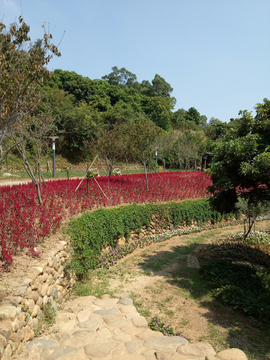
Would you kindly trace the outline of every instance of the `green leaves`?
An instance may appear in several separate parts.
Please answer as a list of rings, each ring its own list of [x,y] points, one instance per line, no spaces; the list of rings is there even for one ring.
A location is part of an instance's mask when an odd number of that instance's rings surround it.
[[[103,248],[108,247],[116,248],[118,238],[125,237],[128,241],[131,231],[140,233],[142,226],[148,228],[153,217],[155,217],[155,222],[166,230],[171,221],[176,228],[179,225],[187,226],[193,222],[200,224],[210,220],[213,222],[220,221],[225,215],[212,210],[207,199],[200,200],[156,205],[151,204],[145,205],[138,205],[124,206],[113,209],[100,209],[91,213],[87,212],[77,219],[71,221],[69,228],[69,232],[72,249],[72,258],[70,263],[66,267],[66,271],[73,271],[79,278],[83,278],[89,269],[93,269],[97,266],[99,257]],[[225,214],[229,217],[233,214]]]
[[[253,317],[265,321],[269,321],[270,308],[269,293],[267,285],[269,286],[269,270],[262,273],[258,272],[256,269],[246,265],[238,264],[234,264],[226,260],[220,259],[222,260],[210,260],[212,261],[201,265],[201,273],[203,278],[213,290],[212,291],[213,296],[221,299],[223,303],[228,305]]]
[[[270,138],[270,128],[268,125],[270,112],[268,108],[270,102],[265,99],[265,103],[257,105],[257,115],[254,119],[249,111],[241,111],[242,118],[237,120],[238,125],[222,138],[216,145],[213,152],[215,154],[211,168],[211,177],[214,185],[209,189],[216,199],[220,197],[222,192],[234,189],[238,192],[245,191],[245,196],[255,203],[264,198],[266,193],[269,192],[270,180],[270,155],[268,149]],[[235,196],[231,198],[230,208],[233,208],[237,198]]]
[[[1,75],[0,84],[0,150],[2,150],[1,146],[4,138],[9,130],[19,124],[23,126],[27,123],[32,114],[33,109],[36,107],[40,100],[40,89],[39,85],[48,81],[50,77],[50,73],[46,67],[53,55],[61,56],[55,46],[51,42],[51,36],[45,31],[41,46],[31,46],[29,53],[24,50],[30,40],[29,33],[30,27],[24,23],[22,16],[19,19],[19,25],[15,24],[11,26],[9,31],[5,31],[5,25],[0,22],[0,71]],[[2,151],[0,154],[0,162],[2,159]]]

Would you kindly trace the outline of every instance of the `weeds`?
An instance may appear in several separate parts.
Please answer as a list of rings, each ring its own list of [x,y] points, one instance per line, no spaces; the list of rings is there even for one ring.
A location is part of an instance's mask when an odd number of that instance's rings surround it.
[[[183,326],[187,326],[188,325],[190,321],[187,319],[183,317],[181,322]]]
[[[133,304],[137,309],[141,316],[148,317],[152,316],[151,315],[151,311],[147,308],[144,305],[144,301],[141,299],[137,299],[134,293],[132,291],[131,297],[133,301]]]
[[[178,331],[175,332],[172,326],[170,325],[166,325],[166,322],[161,320],[157,317],[153,317],[155,318],[152,318],[149,324],[149,326],[152,330],[157,331],[159,331],[163,333],[163,335],[168,336],[177,336],[187,338],[185,339],[189,340],[188,337],[183,335],[182,332]]]
[[[39,335],[46,330],[47,330],[55,323],[56,311],[54,307],[53,307],[51,303],[47,303],[43,308],[43,313],[38,322],[37,327],[34,331],[35,336],[37,336]]]

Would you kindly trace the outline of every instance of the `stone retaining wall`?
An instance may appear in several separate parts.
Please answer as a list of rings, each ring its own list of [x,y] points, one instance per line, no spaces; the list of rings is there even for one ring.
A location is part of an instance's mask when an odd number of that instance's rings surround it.
[[[74,282],[72,279],[68,280],[63,271],[63,262],[70,257],[70,251],[68,243],[64,241],[60,241],[55,248],[45,255],[38,265],[31,267],[31,262],[29,258],[30,267],[27,276],[13,293],[11,296],[5,298],[0,305],[0,360],[10,360],[12,355],[20,353],[27,341],[31,341],[35,336],[35,331],[38,327],[39,320],[43,313],[42,308],[49,302],[57,310],[58,304],[62,302],[65,296],[68,292],[68,288],[72,286]],[[176,229],[173,224],[167,225],[160,223],[160,220],[154,215],[152,218],[148,231],[144,225],[140,233],[136,232],[131,232],[130,237],[130,242],[148,235],[161,233],[165,231]],[[126,241],[125,237],[117,240],[118,245],[124,245]]]
[[[27,276],[12,294],[12,295],[3,299],[0,305],[0,360],[10,360],[12,355],[21,353],[27,341],[31,341],[35,336],[35,331],[38,327],[40,319],[43,313],[42,308],[49,302],[57,310],[58,304],[62,302],[68,293],[68,289],[74,284],[74,280],[65,278],[63,265],[64,261],[70,257],[70,251],[69,244],[65,241],[59,241],[55,248],[48,253],[38,262],[38,266],[31,266],[31,262],[29,258],[29,269]],[[134,241],[145,236],[185,228],[179,224],[176,228],[172,222],[168,225],[161,222],[158,216],[153,215],[148,229],[144,225],[140,232],[131,232],[129,241]],[[124,237],[117,240],[119,246],[125,245],[127,241]],[[107,247],[102,250],[107,251],[111,248]],[[195,222],[190,226],[197,226]]]
[[[166,224],[162,221],[160,219],[158,215],[153,215],[151,219],[148,230],[146,226],[142,227],[140,232],[136,231],[131,231],[129,240],[127,241],[125,237],[117,239],[117,245],[122,246],[126,245],[128,241],[131,242],[138,240],[150,235],[161,234],[165,232],[170,232],[170,231],[183,229],[187,227],[186,225],[179,225],[175,226],[173,222],[171,220],[169,224]],[[195,220],[188,226],[191,227],[197,227],[198,225]],[[105,248],[104,247],[103,252],[105,252],[113,249],[109,246]],[[211,223],[209,220],[208,224],[211,225]],[[208,223],[204,223],[205,226]]]
[[[62,302],[68,291],[68,288],[73,285],[73,280],[69,280],[65,277],[63,265],[64,261],[69,258],[69,247],[66,241],[60,241],[55,248],[45,255],[37,266],[30,267],[27,276],[13,293],[12,296],[7,297],[0,303],[0,359],[7,360],[11,359],[12,355],[21,352],[26,342],[33,339],[35,335],[34,331],[38,328],[39,320],[42,316],[44,306],[49,302],[57,310],[58,304]]]

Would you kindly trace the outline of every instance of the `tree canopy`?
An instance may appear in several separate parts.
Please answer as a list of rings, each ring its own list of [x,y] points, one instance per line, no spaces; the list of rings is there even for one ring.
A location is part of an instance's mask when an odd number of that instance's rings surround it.
[[[111,85],[122,85],[128,87],[130,87],[133,83],[137,81],[137,79],[136,75],[130,72],[123,67],[124,68],[118,69],[117,65],[112,68],[113,71],[108,75],[102,76],[102,79],[106,80]]]
[[[256,106],[257,115],[253,118],[250,111],[240,111],[241,118],[239,119],[237,127],[231,129],[224,137],[217,141],[214,150],[214,156],[211,168],[211,174],[213,185],[209,190],[213,195],[215,200],[223,206],[227,206],[233,208],[237,200],[237,194],[239,194],[248,200],[250,204],[255,204],[261,201],[270,199],[270,144],[270,101],[265,98],[263,103]],[[219,199],[223,199],[222,204]]]
[[[52,35],[44,31],[44,35],[42,40],[38,40],[35,44],[31,46],[29,34],[30,28],[24,21],[22,17],[19,17],[19,24],[11,24],[9,31],[4,24],[0,21],[0,72],[1,76],[0,97],[0,163],[3,158],[3,152],[2,145],[5,137],[10,128],[21,122],[26,122],[33,110],[40,101],[40,85],[49,79],[50,74],[46,67],[53,55],[59,56],[60,54],[56,46],[51,43]],[[29,48],[28,53],[26,50],[27,44]]]

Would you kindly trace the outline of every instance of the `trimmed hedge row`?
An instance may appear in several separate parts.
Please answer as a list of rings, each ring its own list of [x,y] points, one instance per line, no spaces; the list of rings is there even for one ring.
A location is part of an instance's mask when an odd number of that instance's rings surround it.
[[[66,266],[66,270],[74,272],[77,276],[85,274],[90,269],[95,268],[102,249],[107,246],[116,247],[118,239],[124,237],[128,240],[132,231],[140,232],[144,225],[148,229],[154,215],[156,220],[165,230],[171,222],[175,227],[182,226],[189,226],[193,221],[200,225],[211,220],[212,224],[222,220],[228,220],[237,214],[230,213],[222,214],[212,209],[208,199],[200,199],[195,201],[186,201],[181,203],[177,203],[137,205],[123,206],[118,208],[108,209],[100,209],[96,211],[84,213],[81,217],[70,222],[68,231],[71,241],[72,255],[71,262]]]

